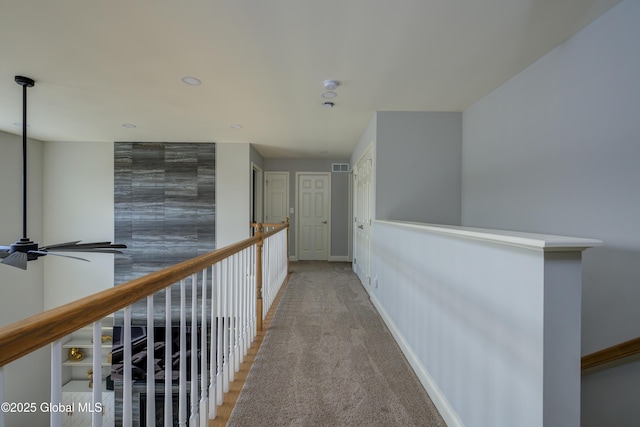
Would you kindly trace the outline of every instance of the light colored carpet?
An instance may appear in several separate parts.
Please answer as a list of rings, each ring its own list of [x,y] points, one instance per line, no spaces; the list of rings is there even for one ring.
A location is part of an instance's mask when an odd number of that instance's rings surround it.
[[[291,278],[227,425],[247,427],[260,426],[446,426],[378,314],[348,263],[298,262],[291,264]]]

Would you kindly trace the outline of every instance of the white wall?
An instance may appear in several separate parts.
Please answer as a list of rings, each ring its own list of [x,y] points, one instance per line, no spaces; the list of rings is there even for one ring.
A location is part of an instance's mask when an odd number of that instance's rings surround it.
[[[583,260],[583,313],[582,352],[586,354],[640,335],[639,285],[640,266],[640,69],[640,1],[627,0],[621,3],[463,113],[462,225],[478,226],[591,237],[603,240],[607,246],[586,251]],[[582,426],[640,425],[640,413],[637,409],[637,397],[640,393],[640,362],[636,360],[582,377]]]
[[[250,173],[250,145],[246,143],[216,143],[216,248],[221,248],[245,239],[249,237],[250,213]]]
[[[0,230],[0,245],[7,246],[22,238],[22,137],[0,132]],[[39,261],[29,262],[27,272],[0,264],[0,326],[4,326],[42,311],[44,304],[43,281],[44,274],[43,263]],[[6,402],[42,402],[49,401],[49,381],[50,375],[49,352],[46,348],[5,366],[5,378],[4,397]],[[43,144],[39,141],[28,140],[28,236],[34,241],[42,241],[43,204],[42,189]],[[14,414],[6,414],[6,425],[45,425],[47,418],[45,414],[37,413],[29,416]]]
[[[382,221],[374,221],[372,233],[373,254],[371,298],[448,425],[485,426],[579,426],[580,398],[580,252],[570,247],[584,247],[592,244],[579,242],[564,245],[562,252],[544,252],[538,244],[546,241],[570,240],[531,235],[537,245],[512,245],[503,234],[477,233],[456,228],[431,227]]]
[[[85,142],[47,142],[44,146],[44,204],[46,213],[44,217],[44,242],[51,244],[80,240],[84,242],[114,241],[114,190],[113,143]],[[52,308],[113,286],[114,262],[114,255],[77,253],[73,255],[88,259],[89,262],[50,256],[44,258],[46,271],[45,280],[45,309]]]
[[[377,112],[377,119],[375,185],[375,218],[382,219],[405,220],[444,224],[460,224],[460,198],[462,127],[462,114],[453,112]]]

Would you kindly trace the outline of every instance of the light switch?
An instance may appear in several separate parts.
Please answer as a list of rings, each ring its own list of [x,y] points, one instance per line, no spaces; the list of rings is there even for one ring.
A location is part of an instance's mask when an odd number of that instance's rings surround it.
[[[294,208],[292,207],[290,207],[289,213],[293,214],[294,212]]]

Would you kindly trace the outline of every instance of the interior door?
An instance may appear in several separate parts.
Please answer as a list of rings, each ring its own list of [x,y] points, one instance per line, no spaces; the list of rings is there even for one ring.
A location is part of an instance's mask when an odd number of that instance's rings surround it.
[[[265,172],[265,222],[268,223],[284,223],[288,216],[289,202],[289,172]]]
[[[363,284],[371,285],[371,231],[373,208],[373,150],[371,146],[365,153],[355,166],[353,175],[354,183],[354,259],[353,263],[355,272],[358,276]]]
[[[297,173],[297,212],[298,260],[328,260],[330,208],[330,175],[326,173]]]

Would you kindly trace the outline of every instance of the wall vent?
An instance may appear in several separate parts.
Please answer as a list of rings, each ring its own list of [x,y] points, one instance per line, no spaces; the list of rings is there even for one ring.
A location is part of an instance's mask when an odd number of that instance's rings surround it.
[[[349,172],[349,163],[333,163],[332,166],[332,172]]]

